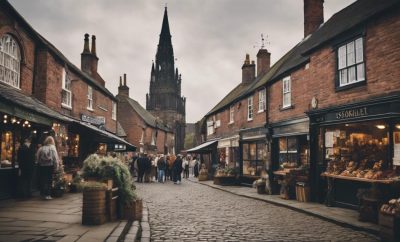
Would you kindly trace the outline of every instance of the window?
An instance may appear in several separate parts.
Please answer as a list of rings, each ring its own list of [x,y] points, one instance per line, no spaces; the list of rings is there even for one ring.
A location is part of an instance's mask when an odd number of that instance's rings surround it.
[[[242,168],[243,175],[258,176],[260,176],[263,171],[265,171],[265,165],[267,157],[266,148],[265,149],[266,146],[264,142],[250,142],[248,143],[243,143],[242,147],[243,161],[243,170]]]
[[[214,134],[215,131],[214,126],[214,121],[212,120],[208,121],[207,122],[207,135],[211,135]]]
[[[259,102],[258,111],[259,113],[265,111],[266,109],[266,90],[265,88],[259,91]]]
[[[234,105],[232,105],[230,106],[229,117],[229,123],[234,123]]]
[[[309,146],[307,138],[307,135],[299,135],[301,136],[279,137],[279,165],[285,165],[282,163],[289,163],[290,166],[309,166]]]
[[[72,106],[72,101],[71,86],[71,82],[67,76],[66,73],[65,68],[63,68],[62,71],[62,106],[64,107],[71,108]]]
[[[151,145],[156,145],[156,131],[153,130],[152,133]]]
[[[87,96],[88,100],[88,104],[87,109],[92,110],[93,110],[93,90],[91,86],[88,86],[88,92]]]
[[[283,78],[283,108],[292,106],[291,105],[291,80],[290,76]]]
[[[252,96],[247,99],[248,103],[248,115],[247,119],[248,121],[253,120],[253,96]]]
[[[116,102],[112,101],[112,119],[115,120],[117,119],[117,106]]]
[[[17,88],[21,87],[20,86],[20,68],[21,56],[19,47],[17,43],[14,38],[6,34],[0,38],[0,81]]]
[[[145,130],[143,128],[141,135],[141,139],[140,137],[139,143],[143,145],[144,143],[144,134]]]
[[[340,46],[337,52],[338,54],[338,69],[339,87],[340,87],[355,83],[365,80],[365,72],[363,54],[364,49],[363,48],[363,41],[362,37],[352,41],[344,45]]]

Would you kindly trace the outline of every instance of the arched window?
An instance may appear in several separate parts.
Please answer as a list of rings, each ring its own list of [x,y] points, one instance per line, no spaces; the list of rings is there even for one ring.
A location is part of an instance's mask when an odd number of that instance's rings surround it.
[[[16,41],[12,36],[5,34],[0,39],[0,81],[12,86],[19,88],[20,86],[20,68],[21,56],[19,47]]]

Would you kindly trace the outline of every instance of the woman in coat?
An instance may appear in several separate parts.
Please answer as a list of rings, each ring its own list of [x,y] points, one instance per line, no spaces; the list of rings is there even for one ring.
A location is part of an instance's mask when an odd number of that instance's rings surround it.
[[[40,178],[40,184],[41,194],[44,199],[48,200],[52,199],[51,195],[52,178],[53,172],[57,169],[59,160],[57,151],[55,146],[55,142],[52,136],[48,136],[45,140],[42,147],[40,147],[36,154],[37,161],[39,166]]]

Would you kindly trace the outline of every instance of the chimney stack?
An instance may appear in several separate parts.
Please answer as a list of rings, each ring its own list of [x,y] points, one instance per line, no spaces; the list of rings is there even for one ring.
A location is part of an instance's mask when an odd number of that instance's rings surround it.
[[[126,83],[126,74],[124,74],[124,78],[123,85],[122,84],[122,78],[120,75],[120,86],[118,88],[118,94],[117,96],[125,97],[129,98],[129,88]]]
[[[271,53],[269,53],[267,49],[260,49],[257,54],[257,77],[258,77],[268,72],[270,68],[270,59]]]
[[[94,35],[92,35],[92,43],[91,52],[93,56],[97,56],[96,51],[96,36]]]
[[[304,0],[304,37],[306,37],[310,34],[311,34],[316,30],[318,29],[320,25],[324,22],[323,10],[323,6],[324,0]]]
[[[242,82],[243,84],[247,84],[251,82],[255,79],[255,64],[253,60],[250,65],[250,59],[249,54],[246,54],[246,58],[242,67]]]
[[[82,53],[81,54],[81,70],[86,73],[90,75],[91,75],[91,62],[92,56],[89,47],[89,34],[86,33],[84,36],[84,48]]]

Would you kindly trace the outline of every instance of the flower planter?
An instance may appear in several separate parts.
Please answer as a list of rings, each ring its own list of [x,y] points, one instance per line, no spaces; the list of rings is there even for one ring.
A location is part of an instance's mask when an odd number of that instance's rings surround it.
[[[106,191],[104,190],[84,190],[83,192],[83,196],[82,219],[82,224],[85,225],[99,225],[105,223],[106,219]]]
[[[200,181],[207,181],[208,179],[208,174],[199,174],[198,179]]]
[[[137,220],[141,221],[142,220],[143,208],[143,201],[140,199],[133,201],[129,204],[124,206],[124,211],[123,213],[124,219],[132,221],[133,220]]]
[[[222,185],[220,186],[229,185],[235,185],[237,180],[235,176],[214,176],[213,183],[216,185]]]

